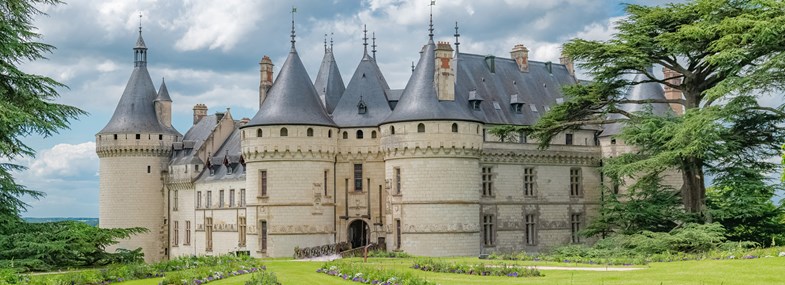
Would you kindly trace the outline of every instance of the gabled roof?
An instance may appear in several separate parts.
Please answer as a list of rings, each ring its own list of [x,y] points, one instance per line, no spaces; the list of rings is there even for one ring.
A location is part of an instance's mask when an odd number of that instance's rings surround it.
[[[212,169],[212,174],[209,168],[207,171],[203,171],[197,179],[197,181],[203,182],[220,180],[235,179],[244,179],[245,173],[242,157],[241,148],[241,131],[238,129],[234,129],[230,136],[224,141],[220,147],[212,157],[208,158]]]
[[[658,83],[652,82],[637,84],[630,87],[627,91],[625,98],[629,100],[666,100],[662,86]],[[620,104],[618,107],[622,110],[630,113],[641,112],[650,110],[656,115],[667,115],[673,111],[668,104],[664,103],[653,103],[649,104]],[[600,137],[612,136],[620,133],[625,123],[612,123],[604,126],[604,130],[600,135]],[[642,82],[649,79],[643,74],[638,73],[632,82]],[[627,117],[615,113],[608,116],[609,119],[622,119]]]
[[[315,81],[314,86],[320,98],[328,113],[332,113],[345,90],[345,86],[331,49],[325,49],[325,54],[323,59]]]
[[[268,125],[309,125],[336,126],[324,108],[296,50],[293,46],[290,52],[267,96],[256,115],[244,127]]]
[[[182,142],[178,142],[183,145],[181,147],[175,146],[174,149],[170,164],[174,165],[194,163],[203,163],[200,158],[196,155],[198,150],[213,131],[217,124],[217,115],[208,115],[200,120],[187,131],[183,137]]]
[[[167,128],[158,121],[154,105],[154,101],[158,95],[145,64],[137,64],[134,68],[112,117],[108,123],[98,134],[121,133],[164,133],[179,134],[172,128]],[[140,33],[135,49],[141,48],[146,49]]]
[[[382,123],[389,123],[407,121],[446,120],[475,121],[482,121],[470,113],[468,108],[468,104],[465,97],[459,99],[457,95],[454,101],[440,101],[437,96],[434,82],[435,64],[435,45],[432,38],[424,48],[418,63],[391,115],[386,118]]]
[[[336,107],[333,113],[333,119],[338,126],[343,127],[366,127],[377,126],[389,115],[391,111],[386,94],[388,89],[387,84],[374,59],[365,53],[347,87]],[[358,105],[361,101],[365,105],[366,109],[365,114],[359,114]]]

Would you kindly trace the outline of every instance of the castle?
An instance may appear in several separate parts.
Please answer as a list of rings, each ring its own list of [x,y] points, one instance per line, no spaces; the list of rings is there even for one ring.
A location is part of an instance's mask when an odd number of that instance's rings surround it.
[[[156,91],[147,68],[147,48],[140,31],[134,50],[134,69],[111,119],[96,136],[96,150],[100,159],[100,228],[145,227],[150,231],[122,241],[115,248],[142,248],[147,261],[186,255],[205,255],[241,252],[257,257],[288,257],[296,248],[348,242],[354,247],[381,242],[387,249],[428,256],[475,256],[489,252],[536,251],[559,245],[590,242],[577,234],[599,212],[603,179],[599,169],[602,158],[630,150],[614,138],[620,126],[588,127],[557,135],[547,150],[537,149],[538,142],[521,133],[505,140],[487,132],[497,125],[532,125],[555,104],[564,103],[561,87],[577,83],[572,62],[565,57],[558,63],[530,61],[526,46],[515,45],[507,58],[459,52],[457,26],[455,43],[433,42],[433,27],[405,89],[390,89],[375,59],[375,47],[370,55],[367,49],[367,35],[362,56],[351,79],[345,86],[332,53],[332,47],[327,47],[316,80],[312,82],[296,50],[293,22],[291,49],[274,82],[274,63],[266,55],[260,62],[259,110],[253,118],[236,120],[229,109],[209,115],[207,105],[193,106],[193,126],[183,135],[171,126],[171,99],[164,81]],[[643,83],[627,91],[631,99],[658,99],[681,95],[654,83]],[[657,112],[670,112],[670,106],[655,103]]]

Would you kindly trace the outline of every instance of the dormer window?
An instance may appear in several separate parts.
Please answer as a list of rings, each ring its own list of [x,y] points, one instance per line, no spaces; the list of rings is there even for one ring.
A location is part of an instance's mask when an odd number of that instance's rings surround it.
[[[367,106],[361,98],[357,105],[358,110],[358,114],[366,114],[367,112]]]
[[[471,90],[473,91],[469,91],[469,96],[468,100],[471,108],[474,111],[480,111],[480,105],[483,100],[477,95],[477,91],[475,90]]]
[[[518,94],[512,94],[511,96],[510,94],[510,99],[511,109],[513,113],[518,114],[522,114],[522,106],[525,104]]]

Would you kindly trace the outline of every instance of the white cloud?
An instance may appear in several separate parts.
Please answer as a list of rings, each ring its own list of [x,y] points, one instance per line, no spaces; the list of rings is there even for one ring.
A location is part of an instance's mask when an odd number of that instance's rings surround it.
[[[178,50],[187,51],[205,48],[227,51],[234,47],[236,43],[255,29],[256,22],[260,20],[259,12],[263,10],[259,2],[254,2],[235,0],[227,0],[223,1],[185,1],[185,11],[181,19],[174,22],[176,26],[187,27],[184,35],[176,41],[175,46]]]
[[[75,178],[82,178],[86,176],[93,176],[97,173],[98,167],[98,158],[95,152],[95,143],[91,141],[79,144],[58,144],[50,149],[39,151],[37,157],[28,165],[28,175],[32,178],[45,179],[62,178],[60,179]]]

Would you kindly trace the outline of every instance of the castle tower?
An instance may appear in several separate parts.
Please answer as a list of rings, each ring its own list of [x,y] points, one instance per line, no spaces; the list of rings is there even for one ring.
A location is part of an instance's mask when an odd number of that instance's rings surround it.
[[[162,175],[165,171],[171,153],[172,143],[181,139],[181,135],[174,129],[170,127],[170,119],[160,120],[155,106],[165,107],[158,110],[169,112],[165,105],[171,103],[164,84],[158,94],[147,70],[147,49],[141,34],[141,29],[134,49],[135,59],[133,71],[112,117],[108,123],[96,136],[96,151],[100,160],[99,222],[100,228],[118,228],[141,227],[147,228],[149,232],[135,235],[107,249],[111,251],[117,248],[134,249],[142,247],[146,262],[154,261],[166,258],[166,219]]]
[[[171,115],[171,109],[172,101],[169,95],[164,79],[163,78],[158,91],[156,100],[154,101],[157,117],[162,124],[168,128],[172,128]]]
[[[291,50],[266,98],[257,114],[246,124],[240,128],[242,132],[242,153],[246,163],[246,186],[249,205],[258,204],[248,217],[248,223],[253,225],[259,239],[261,256],[292,257],[295,247],[307,247],[334,243],[334,214],[331,201],[326,197],[325,192],[332,194],[332,184],[324,185],[334,164],[337,130],[336,125],[326,112],[295,48],[294,31],[293,26]]]
[[[328,113],[332,113],[345,90],[345,86],[333,54],[331,42],[329,48],[325,43],[325,53],[315,80],[313,84],[323,105],[326,109]]]
[[[481,238],[480,224],[481,210],[479,189],[481,182],[479,161],[482,145],[482,122],[474,117],[468,109],[468,103],[451,100],[438,100],[446,97],[442,88],[436,89],[434,77],[436,73],[436,47],[432,37],[424,48],[419,61],[401,96],[400,100],[390,116],[380,124],[381,136],[380,147],[384,153],[386,175],[391,194],[387,205],[389,212],[386,227],[388,235],[387,241],[388,249],[400,249],[415,255],[432,256],[456,255],[475,256],[480,253]]]

